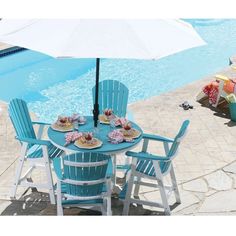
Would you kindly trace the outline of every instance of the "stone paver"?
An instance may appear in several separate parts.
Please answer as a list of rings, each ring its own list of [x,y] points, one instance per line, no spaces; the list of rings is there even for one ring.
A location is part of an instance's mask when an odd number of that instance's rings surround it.
[[[216,193],[217,191],[212,189],[208,191],[205,195],[207,197],[212,195]]]
[[[199,210],[199,212],[225,212],[236,211],[236,200],[235,202],[236,196],[236,190],[230,190],[228,191],[224,191],[216,193],[206,199],[203,203]]]
[[[223,168],[224,171],[227,172],[231,173],[236,174],[236,163],[235,162]]]
[[[196,212],[198,211],[199,204],[194,204],[181,210],[176,213],[174,212],[171,214],[176,215],[191,215]]]
[[[195,204],[198,204],[200,201],[198,197],[193,193],[187,191],[181,190],[181,189],[180,187],[181,204],[179,205],[171,212],[176,213],[177,213]],[[170,199],[170,201],[175,202],[173,194]]]
[[[210,188],[212,188],[216,190],[228,190],[232,188],[232,179],[221,170],[218,171],[213,173],[205,177],[208,183]]]
[[[234,183],[233,188],[235,188],[236,190],[236,174],[229,174],[229,175],[232,179]]]
[[[183,184],[183,189],[186,190],[196,192],[206,192],[208,191],[208,187],[206,183],[203,179],[198,179],[191,181],[187,183]]]

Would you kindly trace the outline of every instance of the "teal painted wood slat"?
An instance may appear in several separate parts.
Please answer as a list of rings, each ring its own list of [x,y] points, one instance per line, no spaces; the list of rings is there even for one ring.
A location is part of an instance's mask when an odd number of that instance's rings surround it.
[[[108,97],[108,101],[107,105],[109,109],[110,107],[113,111],[114,107],[113,108],[114,104],[114,88],[113,86],[114,82],[113,80],[109,80],[107,81],[108,85],[108,92],[107,90]]]
[[[101,114],[104,110],[104,109],[108,108],[108,85],[107,81],[104,81],[104,83],[99,83],[102,88],[101,93],[99,93],[99,97],[100,95],[102,99],[101,107],[100,112],[101,110]]]
[[[128,100],[129,90],[125,90],[127,89],[124,87],[123,88],[123,92],[122,107],[122,115],[125,116],[127,112],[127,108]]]
[[[114,98],[113,103],[113,109],[114,113],[118,115],[118,107],[119,93],[119,83],[118,81],[114,81],[114,90],[113,94]]]
[[[70,179],[75,180],[77,179],[76,172],[76,167],[72,166],[69,166],[70,172]],[[74,154],[73,154],[69,156],[69,161],[75,162],[76,155]],[[75,194],[76,196],[76,186],[71,184],[71,190],[74,196]]]

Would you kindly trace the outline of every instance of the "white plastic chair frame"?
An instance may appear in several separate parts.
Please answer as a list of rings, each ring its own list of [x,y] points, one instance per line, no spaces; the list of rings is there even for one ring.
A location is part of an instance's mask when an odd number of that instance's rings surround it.
[[[155,177],[144,174],[136,170],[138,158],[133,156],[132,158],[131,171],[129,179],[124,202],[123,215],[128,215],[129,211],[130,204],[134,203],[138,204],[151,206],[161,208],[163,208],[165,215],[170,215],[171,213],[170,207],[168,201],[169,198],[174,191],[176,202],[178,204],[182,203],[181,202],[179,191],[173,166],[172,161],[178,152],[178,147],[174,154],[168,157],[170,149],[169,143],[171,142],[166,141],[162,141],[164,147],[165,153],[168,158],[166,161],[170,163],[168,169],[162,173],[160,165],[160,161],[165,161],[160,158],[156,161],[154,155],[150,155],[153,157],[152,161],[155,172]],[[150,187],[159,188],[160,193],[162,202],[161,203],[142,200],[138,199],[139,191],[141,185]],[[171,181],[172,185],[170,186],[164,186],[164,177],[169,174],[170,174]],[[142,150],[142,153],[147,153],[149,139],[144,139]],[[186,130],[183,136],[174,140],[169,139],[172,143],[175,142],[178,144],[180,143],[186,134]],[[156,180],[158,184],[149,183],[142,181],[142,177],[144,179],[149,179]],[[135,185],[134,192],[133,189],[134,184]],[[155,141],[161,141],[160,139]],[[133,197],[131,197],[133,191]]]

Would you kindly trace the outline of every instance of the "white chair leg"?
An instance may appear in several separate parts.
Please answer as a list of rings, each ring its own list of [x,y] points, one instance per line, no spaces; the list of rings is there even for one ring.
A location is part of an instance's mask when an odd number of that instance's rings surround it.
[[[109,178],[107,181],[107,188],[108,194],[107,192],[108,196],[106,198],[106,205],[107,215],[110,216],[112,215],[111,205],[111,201],[112,187],[111,181]]]
[[[174,192],[176,200],[176,202],[180,204],[181,203],[180,194],[179,192],[177,183],[174,171],[172,164],[171,165],[170,173],[172,184],[172,185]]]
[[[101,208],[101,212],[103,216],[106,215],[107,215],[107,213],[106,208],[107,210],[106,204],[106,200],[104,200],[104,204],[102,204],[100,208]]]
[[[38,131],[37,134],[37,139],[41,139],[43,134],[44,129],[44,125],[39,125]]]
[[[163,206],[164,206],[164,211],[166,215],[170,215],[171,213],[170,208],[169,206],[167,197],[164,185],[163,178],[160,167],[158,162],[154,161],[156,162],[153,161],[153,165],[155,169],[156,176],[159,187],[160,192]]]
[[[163,142],[164,150],[165,150],[165,154],[168,155],[169,151],[169,146],[168,142]]]
[[[136,166],[137,161],[134,157],[132,160],[131,168],[131,172],[130,177],[128,183],[127,192],[126,190],[126,195],[124,203],[123,213],[121,214],[125,215],[128,215],[131,201],[131,196],[133,187],[134,179],[134,174]]]
[[[136,179],[137,182],[135,184],[134,193],[134,197],[138,197],[140,188],[140,184],[141,178],[140,176],[137,176]]]
[[[157,182],[158,180],[159,189],[160,187],[160,192],[162,200],[162,201],[164,207],[164,211],[166,215],[170,215],[171,213],[170,208],[168,202],[167,196],[165,190],[163,182],[163,180],[159,180],[158,178]]]
[[[47,147],[45,146],[42,147],[43,151],[43,157],[45,161],[45,166],[47,178],[49,192],[50,200],[51,204],[55,204],[56,203],[55,200],[54,190],[53,183],[52,175],[51,170],[48,154]]]
[[[117,161],[116,157],[117,159],[116,155],[112,155],[113,169],[113,173],[114,173],[112,177],[112,182],[114,187],[116,184],[116,175],[117,171],[116,173],[116,165]]]
[[[107,197],[107,202],[106,200],[107,206],[106,205],[107,212],[107,216],[111,216],[112,215],[111,204],[111,196]]]
[[[125,166],[129,166],[131,163],[131,158],[127,156],[125,158]]]
[[[25,157],[28,145],[27,143],[23,143],[21,150],[21,152],[18,165],[17,168],[15,176],[14,184],[10,192],[10,198],[15,199],[17,189],[19,182],[21,176],[24,163],[25,159]]]
[[[134,178],[133,174],[131,172],[131,174],[128,184],[126,195],[124,203],[123,213],[121,214],[126,215],[130,214],[129,213],[129,211],[131,200],[131,195],[133,186]]]
[[[62,216],[63,214],[62,200],[61,193],[61,184],[60,180],[57,180],[57,214],[58,216]]]

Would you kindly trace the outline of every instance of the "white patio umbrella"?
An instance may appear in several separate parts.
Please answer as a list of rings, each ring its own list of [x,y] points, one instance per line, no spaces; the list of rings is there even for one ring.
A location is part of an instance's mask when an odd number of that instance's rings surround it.
[[[166,20],[162,19],[144,20],[134,20],[82,19],[46,19],[16,20],[4,19],[0,21],[0,41],[13,45],[30,49],[44,53],[57,58],[96,58],[96,89],[94,109],[94,124],[97,125],[99,110],[98,98],[99,86],[99,70],[100,58],[148,59],[157,59],[188,49],[206,44],[189,23],[179,20]]]

